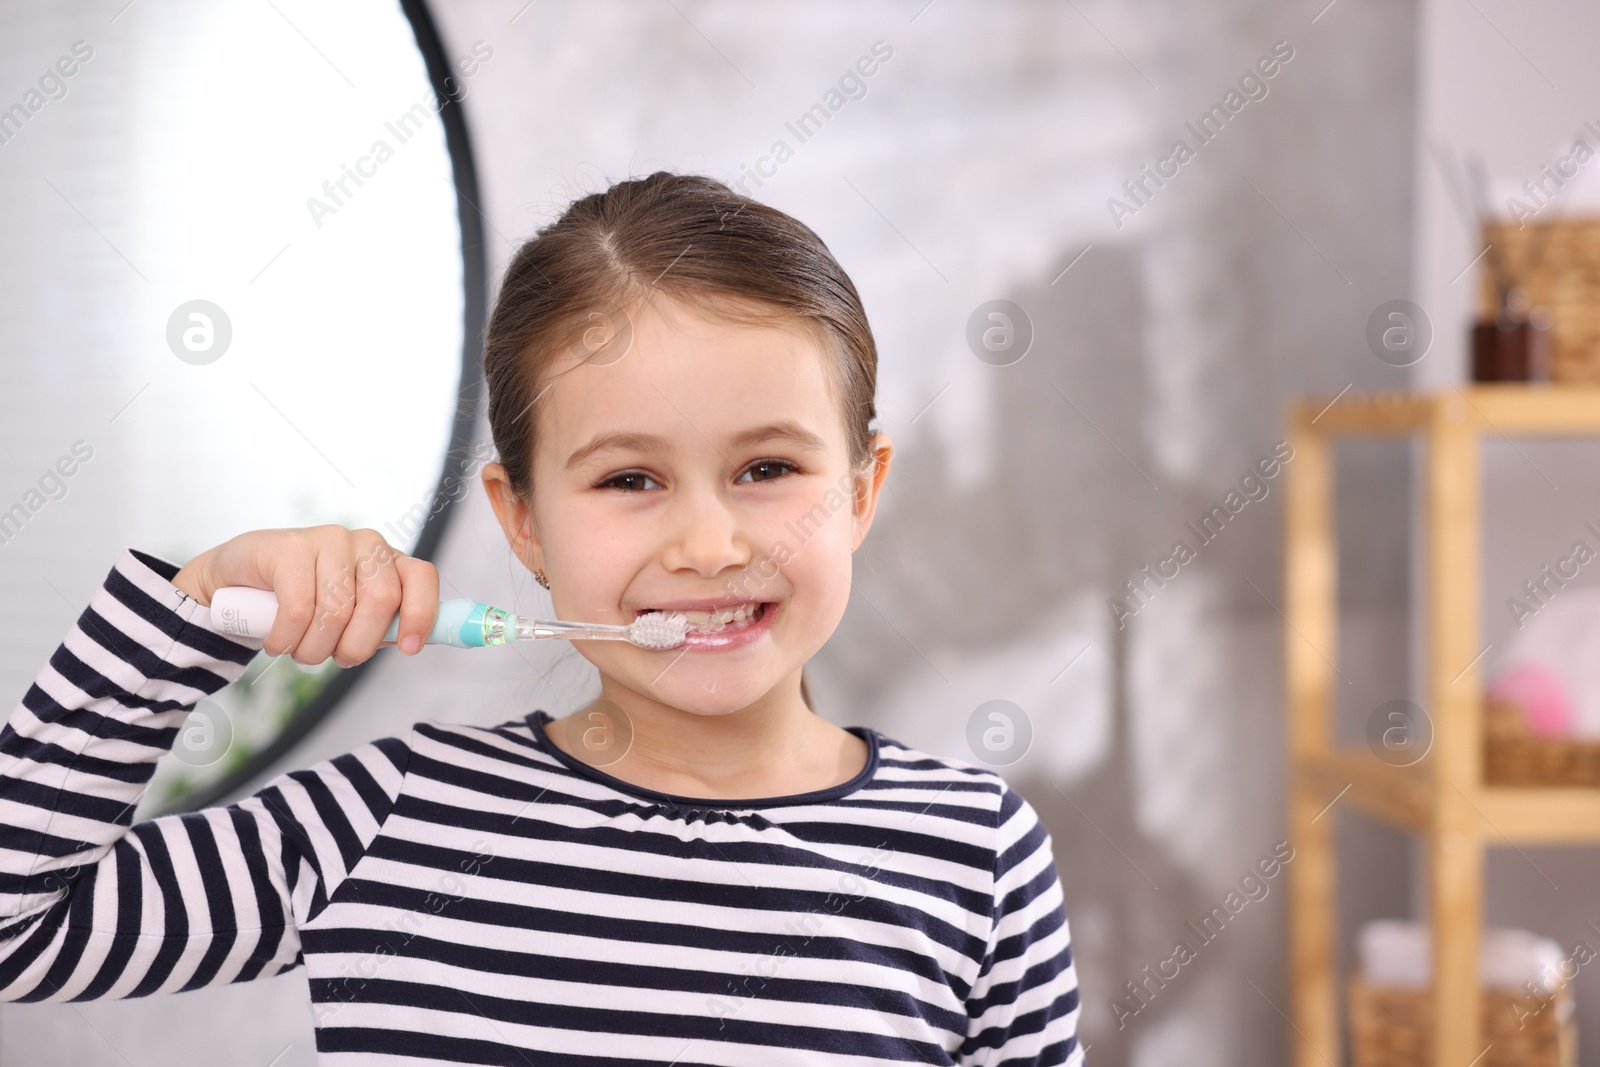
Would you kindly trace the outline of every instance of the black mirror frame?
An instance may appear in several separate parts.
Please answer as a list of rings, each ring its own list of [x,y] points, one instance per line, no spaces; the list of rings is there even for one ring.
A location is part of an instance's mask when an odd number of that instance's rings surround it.
[[[409,555],[432,561],[452,516],[459,495],[449,492],[457,478],[451,469],[453,458],[466,455],[483,402],[482,341],[487,314],[487,260],[475,163],[456,78],[425,0],[399,0],[426,65],[429,81],[438,100],[451,162],[462,245],[464,297],[464,323],[460,381],[455,421],[433,499],[435,503]],[[372,667],[376,656],[333,676],[272,741],[256,752],[241,766],[216,782],[188,793],[176,804],[156,815],[195,811],[221,804],[253,783],[323,724]]]

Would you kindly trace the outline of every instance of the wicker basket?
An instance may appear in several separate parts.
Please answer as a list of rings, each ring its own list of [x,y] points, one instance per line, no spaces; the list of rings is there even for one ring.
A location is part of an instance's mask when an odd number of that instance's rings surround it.
[[[1552,314],[1550,364],[1551,379],[1557,382],[1600,382],[1600,218],[1576,218],[1526,223],[1520,228],[1509,220],[1484,225],[1484,242],[1493,244],[1515,284],[1523,286],[1533,306],[1546,305]],[[1480,320],[1493,319],[1495,311],[1494,273],[1485,262],[1479,268]]]
[[[1486,784],[1499,786],[1568,787],[1600,787],[1600,741],[1537,737],[1529,733],[1521,710],[1511,703],[1491,700],[1486,702],[1483,738],[1484,750],[1484,776]]]
[[[1577,1037],[1571,988],[1567,983],[1543,1003],[1529,994],[1497,989],[1482,990],[1480,1036],[1489,1049],[1472,1067],[1575,1067],[1577,1063]],[[1348,984],[1350,1067],[1432,1067],[1432,1015],[1430,990],[1368,985],[1355,975]]]

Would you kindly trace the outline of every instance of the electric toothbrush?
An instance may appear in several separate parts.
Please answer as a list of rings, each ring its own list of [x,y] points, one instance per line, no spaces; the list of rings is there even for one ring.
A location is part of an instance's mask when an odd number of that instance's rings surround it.
[[[552,638],[625,640],[645,649],[664,650],[683,645],[688,628],[687,616],[676,612],[649,612],[627,625],[596,624],[538,620],[509,613],[496,607],[462,598],[441,601],[434,626],[424,643],[466,648],[497,646],[509,642]],[[268,636],[279,606],[273,591],[232,585],[215,590],[210,605],[212,627],[222,633],[257,638]],[[399,619],[397,614],[386,631],[384,641],[397,642]]]

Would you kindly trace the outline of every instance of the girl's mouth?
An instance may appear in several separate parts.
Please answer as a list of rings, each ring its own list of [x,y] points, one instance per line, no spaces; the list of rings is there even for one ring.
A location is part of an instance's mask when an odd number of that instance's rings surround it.
[[[687,611],[670,611],[665,614],[682,614],[690,624],[682,649],[724,649],[742,646],[753,641],[770,629],[778,607],[777,602],[751,602],[736,608],[726,608],[711,612]],[[635,613],[638,617],[659,609],[644,609]]]

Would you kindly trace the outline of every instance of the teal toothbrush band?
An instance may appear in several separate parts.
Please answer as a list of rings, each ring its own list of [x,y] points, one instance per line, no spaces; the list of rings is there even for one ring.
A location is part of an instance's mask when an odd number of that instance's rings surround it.
[[[482,647],[486,645],[484,623],[488,605],[474,602],[466,602],[468,610],[457,626],[460,647]],[[444,615],[443,608],[440,616]]]
[[[463,599],[441,601],[434,626],[426,640],[427,644],[442,644],[458,647],[485,647],[484,620],[486,614],[490,609],[488,605]],[[397,615],[386,632],[383,641],[397,641],[399,619]]]

